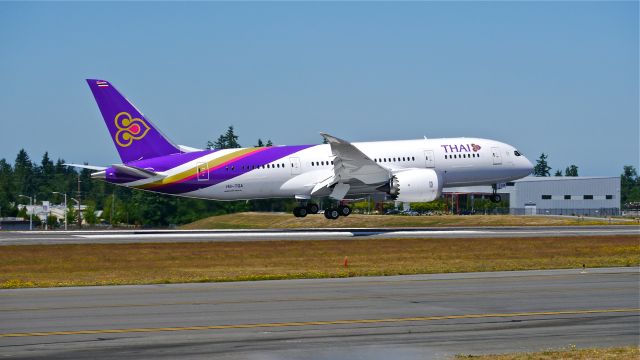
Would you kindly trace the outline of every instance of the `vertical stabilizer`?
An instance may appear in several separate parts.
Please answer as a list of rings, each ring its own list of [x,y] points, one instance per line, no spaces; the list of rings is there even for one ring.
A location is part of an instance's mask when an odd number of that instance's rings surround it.
[[[87,79],[88,84],[94,96],[118,152],[123,163],[177,153],[181,153],[179,148],[171,143],[142,113],[138,111],[136,107],[117,91],[113,85],[107,81],[94,79]]]

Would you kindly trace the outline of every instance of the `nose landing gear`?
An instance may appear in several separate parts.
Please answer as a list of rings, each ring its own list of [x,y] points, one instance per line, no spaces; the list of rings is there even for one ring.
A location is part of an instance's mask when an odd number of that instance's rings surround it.
[[[499,203],[501,201],[501,197],[498,193],[497,195],[497,184],[493,184],[492,187],[493,192],[490,196],[489,198],[491,202],[495,203]]]

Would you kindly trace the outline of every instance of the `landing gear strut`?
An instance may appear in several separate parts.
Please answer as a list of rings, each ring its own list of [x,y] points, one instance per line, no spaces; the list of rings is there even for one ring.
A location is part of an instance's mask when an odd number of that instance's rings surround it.
[[[495,184],[492,185],[493,192],[491,196],[490,197],[490,201],[494,203],[498,203],[501,201],[501,197],[498,193],[497,195],[497,185]]]

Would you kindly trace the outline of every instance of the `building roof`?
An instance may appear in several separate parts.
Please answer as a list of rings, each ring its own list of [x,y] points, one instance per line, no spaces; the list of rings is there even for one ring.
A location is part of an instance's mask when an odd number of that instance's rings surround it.
[[[619,176],[580,176],[576,177],[570,176],[554,176],[544,177],[529,176],[512,182],[519,182],[542,181],[555,181],[584,180],[607,179],[619,179]]]

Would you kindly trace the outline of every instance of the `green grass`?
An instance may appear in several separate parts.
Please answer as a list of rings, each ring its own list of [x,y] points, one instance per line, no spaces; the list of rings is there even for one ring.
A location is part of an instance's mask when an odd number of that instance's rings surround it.
[[[325,219],[322,214],[312,215],[302,218],[297,218],[287,213],[273,213],[247,212],[215,216],[204,219],[182,226],[183,229],[253,229],[276,228],[360,228],[383,227],[434,227],[453,226],[457,227],[498,226],[566,226],[589,225],[609,225],[608,221],[581,220],[577,218],[571,218],[547,216],[484,215],[471,215],[467,216],[445,215],[430,216],[368,215],[353,214],[347,217],[342,217],[334,221]],[[612,224],[634,225],[633,222],[614,222]]]
[[[636,236],[591,236],[584,237],[500,238],[460,239],[368,239],[344,240],[167,243],[37,245],[2,246],[0,253],[0,288],[170,283],[257,280],[365,276],[538,269],[579,268],[585,263],[587,267],[640,266],[640,245]],[[348,257],[348,268],[343,267],[344,256]]]

